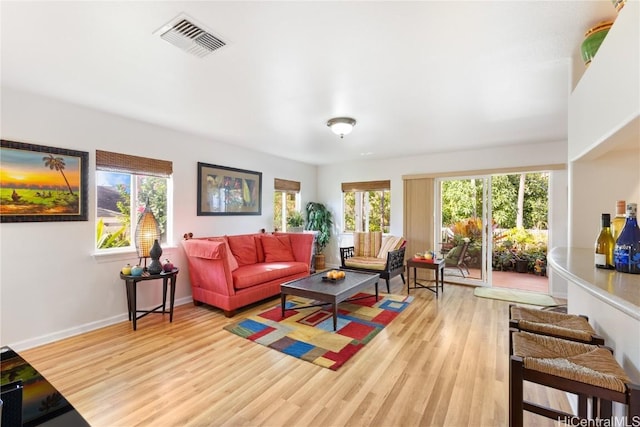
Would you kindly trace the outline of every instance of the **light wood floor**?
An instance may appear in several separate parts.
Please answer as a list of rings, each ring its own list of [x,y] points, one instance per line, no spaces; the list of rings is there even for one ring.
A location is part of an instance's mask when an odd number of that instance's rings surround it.
[[[369,344],[336,372],[300,360],[241,338],[223,330],[223,326],[247,313],[242,311],[231,321],[216,309],[188,304],[175,309],[173,324],[158,314],[140,319],[136,333],[126,322],[20,353],[61,391],[92,426],[305,426],[506,426],[508,419],[508,302],[474,297],[472,287],[445,284],[445,293],[438,299],[428,290],[412,291],[415,301]],[[564,394],[527,384],[525,391],[541,403],[552,401],[563,410],[570,410]],[[555,422],[526,413],[526,425],[553,426]],[[406,294],[399,277],[392,282],[392,293]],[[256,312],[279,303],[277,298],[249,309]]]

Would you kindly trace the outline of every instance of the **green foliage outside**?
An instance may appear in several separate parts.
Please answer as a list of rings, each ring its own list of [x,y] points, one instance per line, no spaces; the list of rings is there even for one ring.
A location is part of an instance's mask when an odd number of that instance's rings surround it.
[[[274,191],[274,215],[273,226],[274,230],[282,230],[283,227],[282,222],[283,217],[282,206],[282,201],[283,193],[286,198],[286,217],[287,219],[296,212],[296,200],[297,194],[292,192]]]
[[[482,180],[468,179],[446,181],[442,182],[442,223],[446,226],[465,219],[482,216]],[[524,190],[523,227],[527,229],[547,229],[548,223],[548,189],[549,177],[548,173],[528,173],[526,177]],[[519,173],[511,175],[496,175],[492,177],[492,202],[493,218],[498,228],[516,228],[518,190],[520,179]]]
[[[533,272],[540,273],[536,267],[546,270],[547,238],[547,233],[540,230],[529,230],[522,228],[513,228],[501,232],[502,238],[498,245],[494,243],[494,248],[492,262],[492,266],[493,270],[508,271],[514,270],[518,261],[526,262],[528,272]]]
[[[497,175],[492,177],[492,208],[493,268],[497,270],[513,270],[517,261],[526,260],[530,272],[539,270],[540,264],[546,265],[548,213],[548,185],[549,175],[545,173],[531,173],[525,175],[524,198],[522,209],[522,227],[517,227],[518,193],[520,182],[520,174],[508,175]],[[470,241],[469,253],[473,263],[481,260],[482,216],[482,180],[467,179],[442,182],[442,218],[443,227],[447,227],[451,234],[443,237],[443,247],[445,251],[459,244],[467,237]]]
[[[138,182],[138,204],[139,208],[136,223],[143,211],[147,201],[157,221],[158,221],[161,234],[161,241],[166,241],[167,219],[167,179],[158,177],[148,176],[137,176]]]
[[[287,221],[287,226],[290,227],[302,227],[304,224],[304,218],[300,212],[298,211],[294,211],[288,216]]]
[[[343,192],[343,201],[344,223],[344,231],[355,231],[356,227],[355,192]]]
[[[386,191],[379,190],[377,191],[355,192],[343,192],[344,208],[344,231],[381,231],[387,234],[390,230],[390,191]],[[356,224],[356,197],[360,197],[362,206],[368,207],[368,212],[361,212],[362,222],[358,228]],[[367,226],[367,214],[368,216],[368,229]]]

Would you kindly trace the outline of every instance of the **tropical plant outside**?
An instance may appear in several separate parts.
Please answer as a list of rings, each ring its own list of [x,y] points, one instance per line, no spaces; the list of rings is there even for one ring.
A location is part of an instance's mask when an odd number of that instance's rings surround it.
[[[287,225],[290,227],[302,227],[304,224],[304,218],[300,212],[295,210],[290,213],[287,219]]]
[[[381,231],[387,234],[390,230],[390,191],[386,190],[373,190],[371,191],[351,191],[343,193],[344,213],[344,231]]]
[[[492,265],[494,270],[515,270],[517,261],[527,262],[528,271],[539,273],[542,269],[546,270],[548,198],[548,173],[529,173],[531,174],[497,175],[492,177],[492,227],[493,249]],[[442,188],[442,214],[444,230],[441,249],[445,252],[458,244],[467,237],[470,241],[469,252],[471,264],[480,262],[482,246],[482,181],[470,179],[443,181]]]
[[[285,221],[288,221],[288,219],[296,210],[297,197],[297,193],[293,192],[279,191],[274,191],[274,215],[273,226],[274,230],[279,230],[283,228],[283,208],[282,198],[285,197],[286,210],[285,217]]]

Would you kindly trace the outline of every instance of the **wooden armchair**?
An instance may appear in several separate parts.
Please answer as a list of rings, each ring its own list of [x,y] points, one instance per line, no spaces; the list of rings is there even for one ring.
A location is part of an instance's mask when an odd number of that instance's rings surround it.
[[[387,292],[390,293],[390,279],[399,275],[405,284],[404,272],[405,242],[404,237],[386,236],[383,238],[381,232],[362,233],[356,232],[354,235],[354,246],[344,247],[340,247],[341,264],[341,268],[345,269],[362,271],[380,274],[380,279],[385,279],[387,287]]]

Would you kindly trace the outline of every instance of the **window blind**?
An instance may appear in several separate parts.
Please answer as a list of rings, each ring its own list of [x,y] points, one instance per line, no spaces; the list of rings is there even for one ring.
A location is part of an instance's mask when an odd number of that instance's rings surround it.
[[[173,170],[171,161],[161,160],[118,153],[96,150],[96,166],[97,170],[137,174],[154,176],[168,178],[172,175]]]
[[[390,180],[386,180],[382,181],[376,181],[358,182],[342,183],[342,192],[367,191],[390,190]]]
[[[274,188],[276,191],[299,192],[301,187],[300,182],[294,181],[275,178],[274,181]]]

